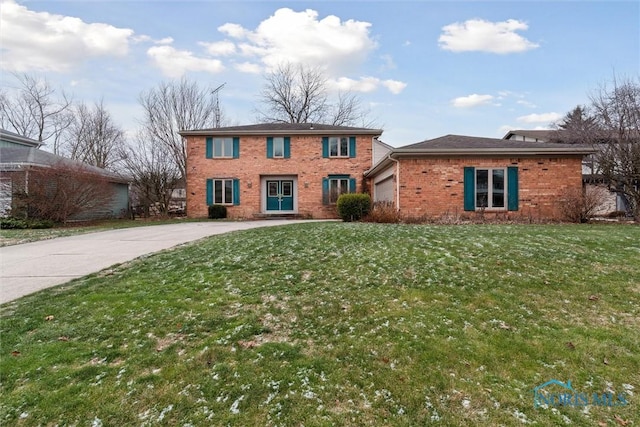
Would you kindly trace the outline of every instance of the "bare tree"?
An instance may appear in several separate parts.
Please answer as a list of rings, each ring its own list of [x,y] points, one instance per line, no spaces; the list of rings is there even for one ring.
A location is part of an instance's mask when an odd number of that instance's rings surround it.
[[[111,116],[104,106],[103,100],[91,107],[83,103],[79,104],[74,110],[73,121],[68,131],[68,137],[65,148],[69,157],[98,167],[108,169],[112,168],[118,160],[119,147],[125,143],[124,133],[113,121]]]
[[[125,146],[120,150],[124,168],[132,179],[133,188],[139,203],[147,217],[151,206],[156,206],[161,215],[167,215],[172,194],[180,179],[180,170],[169,150],[165,145],[154,140],[152,136],[142,130],[136,137],[135,146]]]
[[[615,76],[610,85],[604,84],[591,95],[592,112],[599,130],[593,133],[599,148],[596,158],[600,172],[612,188],[622,196],[635,219],[640,220],[640,77],[635,79],[627,78],[619,81]]]
[[[329,102],[328,80],[322,69],[301,65],[286,63],[281,65],[265,76],[265,83],[259,97],[259,102],[263,105],[263,109],[257,109],[258,121],[265,122],[298,123],[318,123],[349,126],[364,121],[366,114],[361,107],[361,102],[359,97],[349,92],[345,93],[338,93],[336,103]]]
[[[184,140],[177,132],[185,130],[219,127],[218,117],[219,110],[217,101],[210,88],[201,86],[184,78],[179,81],[162,82],[157,87],[144,92],[139,96],[139,101],[144,110],[144,117],[142,123],[145,133],[156,143],[162,144],[168,151],[175,162],[183,179],[186,175],[186,149]]]
[[[41,79],[33,75],[25,74],[13,74],[19,85],[12,97],[5,89],[0,94],[0,118],[2,127],[23,136],[45,143],[52,143],[52,149],[54,153],[58,153],[63,133],[69,126],[72,120],[70,113],[72,102],[63,92],[60,97],[56,97],[56,92],[45,79]]]
[[[74,216],[82,213],[89,214],[107,209],[115,194],[114,188],[106,177],[79,165],[61,162],[50,167],[38,167],[29,171],[28,187],[20,197],[20,202],[28,217],[40,219],[48,219],[57,222],[64,222]]]

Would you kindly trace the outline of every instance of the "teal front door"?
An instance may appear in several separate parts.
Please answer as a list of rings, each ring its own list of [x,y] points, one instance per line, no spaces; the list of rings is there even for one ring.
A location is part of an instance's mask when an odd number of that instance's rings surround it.
[[[267,192],[267,200],[266,207],[267,211],[293,211],[294,207],[293,184],[293,180],[266,180]]]

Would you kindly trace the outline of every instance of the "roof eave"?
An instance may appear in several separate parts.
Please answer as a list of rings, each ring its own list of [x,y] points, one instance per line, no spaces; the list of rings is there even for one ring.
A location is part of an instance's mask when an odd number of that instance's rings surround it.
[[[382,134],[384,130],[376,129],[339,130],[325,130],[317,129],[295,130],[266,130],[247,130],[243,131],[225,130],[198,130],[180,131],[179,134],[184,137],[189,136],[245,136],[280,135],[284,136],[297,135],[364,135],[378,136]]]

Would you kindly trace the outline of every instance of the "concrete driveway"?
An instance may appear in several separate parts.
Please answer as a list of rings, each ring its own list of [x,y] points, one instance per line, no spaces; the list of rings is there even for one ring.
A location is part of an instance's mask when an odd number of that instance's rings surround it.
[[[114,230],[53,239],[0,248],[0,304],[8,302],[43,289],[65,283],[71,280],[99,271],[115,264],[122,263],[138,257],[209,236],[239,230],[304,222],[306,220],[263,220],[240,222],[201,222],[141,227]]]

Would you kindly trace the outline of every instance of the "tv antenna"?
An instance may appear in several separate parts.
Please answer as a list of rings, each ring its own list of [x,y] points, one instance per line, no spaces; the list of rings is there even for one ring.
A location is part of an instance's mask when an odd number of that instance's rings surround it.
[[[215,105],[214,109],[215,119],[215,127],[220,129],[221,113],[219,101],[219,92],[226,84],[226,82],[219,86],[211,92],[215,97]]]

